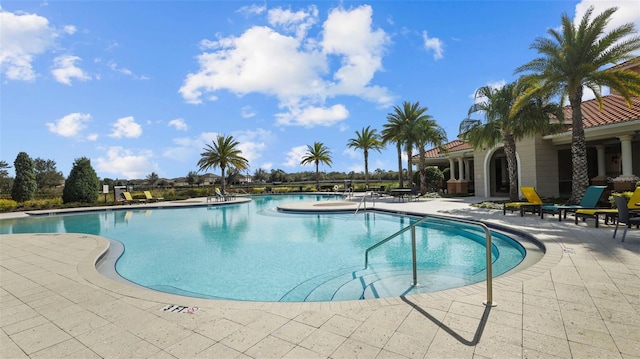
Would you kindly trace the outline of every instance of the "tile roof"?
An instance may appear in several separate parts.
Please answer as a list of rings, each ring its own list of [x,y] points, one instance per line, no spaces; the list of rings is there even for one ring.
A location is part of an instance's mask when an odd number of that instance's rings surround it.
[[[640,120],[640,98],[636,97],[631,98],[632,107],[629,107],[622,96],[616,95],[608,95],[602,97],[602,111],[599,107],[598,101],[595,99],[585,101],[581,104],[584,128],[588,128],[602,126],[636,120]],[[471,149],[471,147],[467,142],[457,139],[444,145],[449,152],[461,151]],[[572,111],[569,105],[564,107],[565,124],[570,128]],[[426,158],[437,158],[441,154],[439,148],[432,148],[426,152]],[[418,157],[418,154],[413,157]]]
[[[622,96],[616,95],[608,95],[602,97],[602,108],[600,111],[598,101],[595,99],[584,101],[581,106],[583,119],[584,128],[594,127],[630,121],[640,119],[640,98],[636,97],[631,98],[632,107],[629,107]],[[564,106],[565,123],[570,125],[571,121],[572,109],[568,106]]]
[[[458,151],[472,149],[468,142],[463,141],[458,139],[450,142],[444,145],[444,146],[449,152],[453,152]],[[440,150],[437,148],[432,148],[426,152],[426,158],[437,158],[440,154]],[[413,157],[419,157],[417,155]]]

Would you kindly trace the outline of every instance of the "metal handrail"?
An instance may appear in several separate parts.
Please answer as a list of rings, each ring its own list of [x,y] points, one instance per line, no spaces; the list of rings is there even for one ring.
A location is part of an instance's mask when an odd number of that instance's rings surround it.
[[[432,218],[437,219],[464,223],[481,227],[485,233],[486,246],[487,298],[483,303],[484,305],[493,307],[497,305],[497,304],[493,302],[492,289],[492,242],[490,230],[484,223],[477,221],[434,215],[425,215],[422,219],[402,229],[365,250],[365,269],[368,269],[368,255],[370,251],[391,240],[409,230],[411,230],[412,236],[412,250],[413,272],[413,286],[417,286],[417,271],[415,227],[420,224]]]
[[[367,195],[365,191],[365,195],[362,198],[355,211],[354,214],[355,215],[357,214],[360,208],[360,206],[364,204],[364,210],[366,210],[366,197]]]

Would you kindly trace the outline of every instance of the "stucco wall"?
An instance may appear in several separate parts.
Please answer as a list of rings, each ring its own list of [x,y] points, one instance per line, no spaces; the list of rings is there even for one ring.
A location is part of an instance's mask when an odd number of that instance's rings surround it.
[[[544,140],[540,137],[532,137],[521,141],[516,144],[517,151],[520,158],[521,174],[522,183],[519,186],[534,186],[539,195],[543,197],[559,197],[559,192],[558,159],[557,148],[552,144],[550,140]]]

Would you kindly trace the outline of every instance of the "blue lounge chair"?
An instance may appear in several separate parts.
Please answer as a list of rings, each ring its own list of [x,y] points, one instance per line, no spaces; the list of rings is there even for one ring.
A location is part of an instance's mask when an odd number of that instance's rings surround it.
[[[566,219],[567,212],[576,212],[576,210],[586,208],[595,208],[606,187],[607,186],[589,186],[586,191],[579,205],[543,205],[541,209],[541,218],[544,218],[544,213],[549,213],[554,215],[557,214],[560,222],[563,218]]]

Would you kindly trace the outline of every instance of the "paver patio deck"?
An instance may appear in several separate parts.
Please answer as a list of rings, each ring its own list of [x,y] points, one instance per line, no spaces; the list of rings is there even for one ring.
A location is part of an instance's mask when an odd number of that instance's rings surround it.
[[[558,222],[554,217],[503,215],[501,211],[479,209],[468,206],[482,198],[461,199],[428,199],[405,203],[378,200],[375,207],[404,212],[431,213],[468,217],[514,227],[531,233],[546,246],[547,252],[541,261],[523,271],[495,278],[493,297],[498,306],[491,308],[483,306],[486,290],[484,283],[435,293],[372,300],[311,303],[262,303],[198,299],[156,292],[127,285],[107,278],[96,271],[94,263],[109,245],[105,238],[82,234],[0,234],[0,358],[11,358],[389,358],[640,358],[640,230],[630,230],[624,243],[612,238],[612,225],[594,229],[592,223],[576,225],[571,221]],[[194,315],[161,310],[169,304],[200,307]],[[0,220],[21,215],[5,213]],[[206,202],[205,198],[189,202]]]

